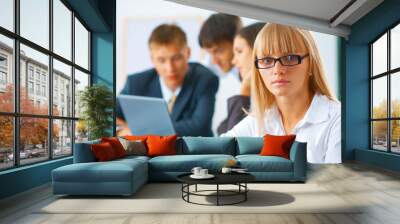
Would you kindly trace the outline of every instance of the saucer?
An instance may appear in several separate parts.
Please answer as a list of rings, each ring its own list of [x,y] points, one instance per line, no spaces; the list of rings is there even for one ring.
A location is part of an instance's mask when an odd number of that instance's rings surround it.
[[[215,177],[215,176],[211,174],[203,175],[196,175],[192,174],[191,176],[190,174],[190,178],[197,179],[210,179]]]

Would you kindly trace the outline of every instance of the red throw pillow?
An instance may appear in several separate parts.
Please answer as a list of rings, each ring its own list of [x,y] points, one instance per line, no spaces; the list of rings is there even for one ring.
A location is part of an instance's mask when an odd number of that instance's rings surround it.
[[[170,136],[148,136],[147,138],[148,156],[155,157],[153,156],[170,155],[175,155],[176,153],[176,143],[177,135],[172,135]]]
[[[265,156],[278,156],[283,157],[287,159],[290,159],[290,149],[296,137],[296,135],[277,136],[266,134],[264,137],[264,144],[262,149],[260,153],[260,155]]]
[[[118,158],[125,157],[126,155],[126,151],[123,146],[120,142],[118,138],[119,137],[103,137],[101,140],[101,142],[106,142],[110,143],[110,144],[114,150],[117,157]]]
[[[113,148],[111,144],[107,142],[103,142],[98,144],[93,144],[91,145],[91,149],[97,161],[101,161],[99,162],[105,161],[109,161],[117,158],[117,157]]]

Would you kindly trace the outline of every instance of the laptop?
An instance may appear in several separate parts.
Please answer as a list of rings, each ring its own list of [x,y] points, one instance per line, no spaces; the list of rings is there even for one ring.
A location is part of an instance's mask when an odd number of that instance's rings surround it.
[[[138,96],[132,95],[121,95],[117,96],[123,113],[126,121],[133,135],[147,135],[151,134],[156,135],[172,135],[176,134],[170,116],[168,109],[167,104],[164,99],[160,98]]]

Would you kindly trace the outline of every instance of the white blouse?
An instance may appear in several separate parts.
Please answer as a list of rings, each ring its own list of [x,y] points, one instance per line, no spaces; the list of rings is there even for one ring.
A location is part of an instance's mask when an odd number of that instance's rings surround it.
[[[315,94],[309,108],[303,118],[303,119],[298,122],[292,131],[292,133],[296,135],[296,141],[303,142],[307,142],[307,161],[311,163],[341,163],[341,105],[339,102],[331,100],[327,97],[319,94]],[[277,135],[286,135],[279,110],[276,105],[266,110],[265,115],[264,124],[265,126],[263,135],[259,133],[259,129],[256,118],[250,115],[245,118],[229,131],[220,136],[228,136],[237,137],[242,136],[257,137],[261,137],[266,134]]]

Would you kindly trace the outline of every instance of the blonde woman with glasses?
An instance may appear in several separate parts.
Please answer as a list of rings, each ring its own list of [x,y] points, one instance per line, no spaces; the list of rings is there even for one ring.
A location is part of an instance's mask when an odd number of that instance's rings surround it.
[[[275,24],[266,24],[258,34],[254,44],[253,55],[254,61],[251,82],[251,100],[252,104],[251,113],[223,136],[247,136],[260,137],[266,134],[275,135],[296,135],[296,141],[307,142],[307,160],[311,163],[341,163],[341,105],[335,98],[328,86],[318,50],[314,41],[309,31],[304,30],[293,27]]]

